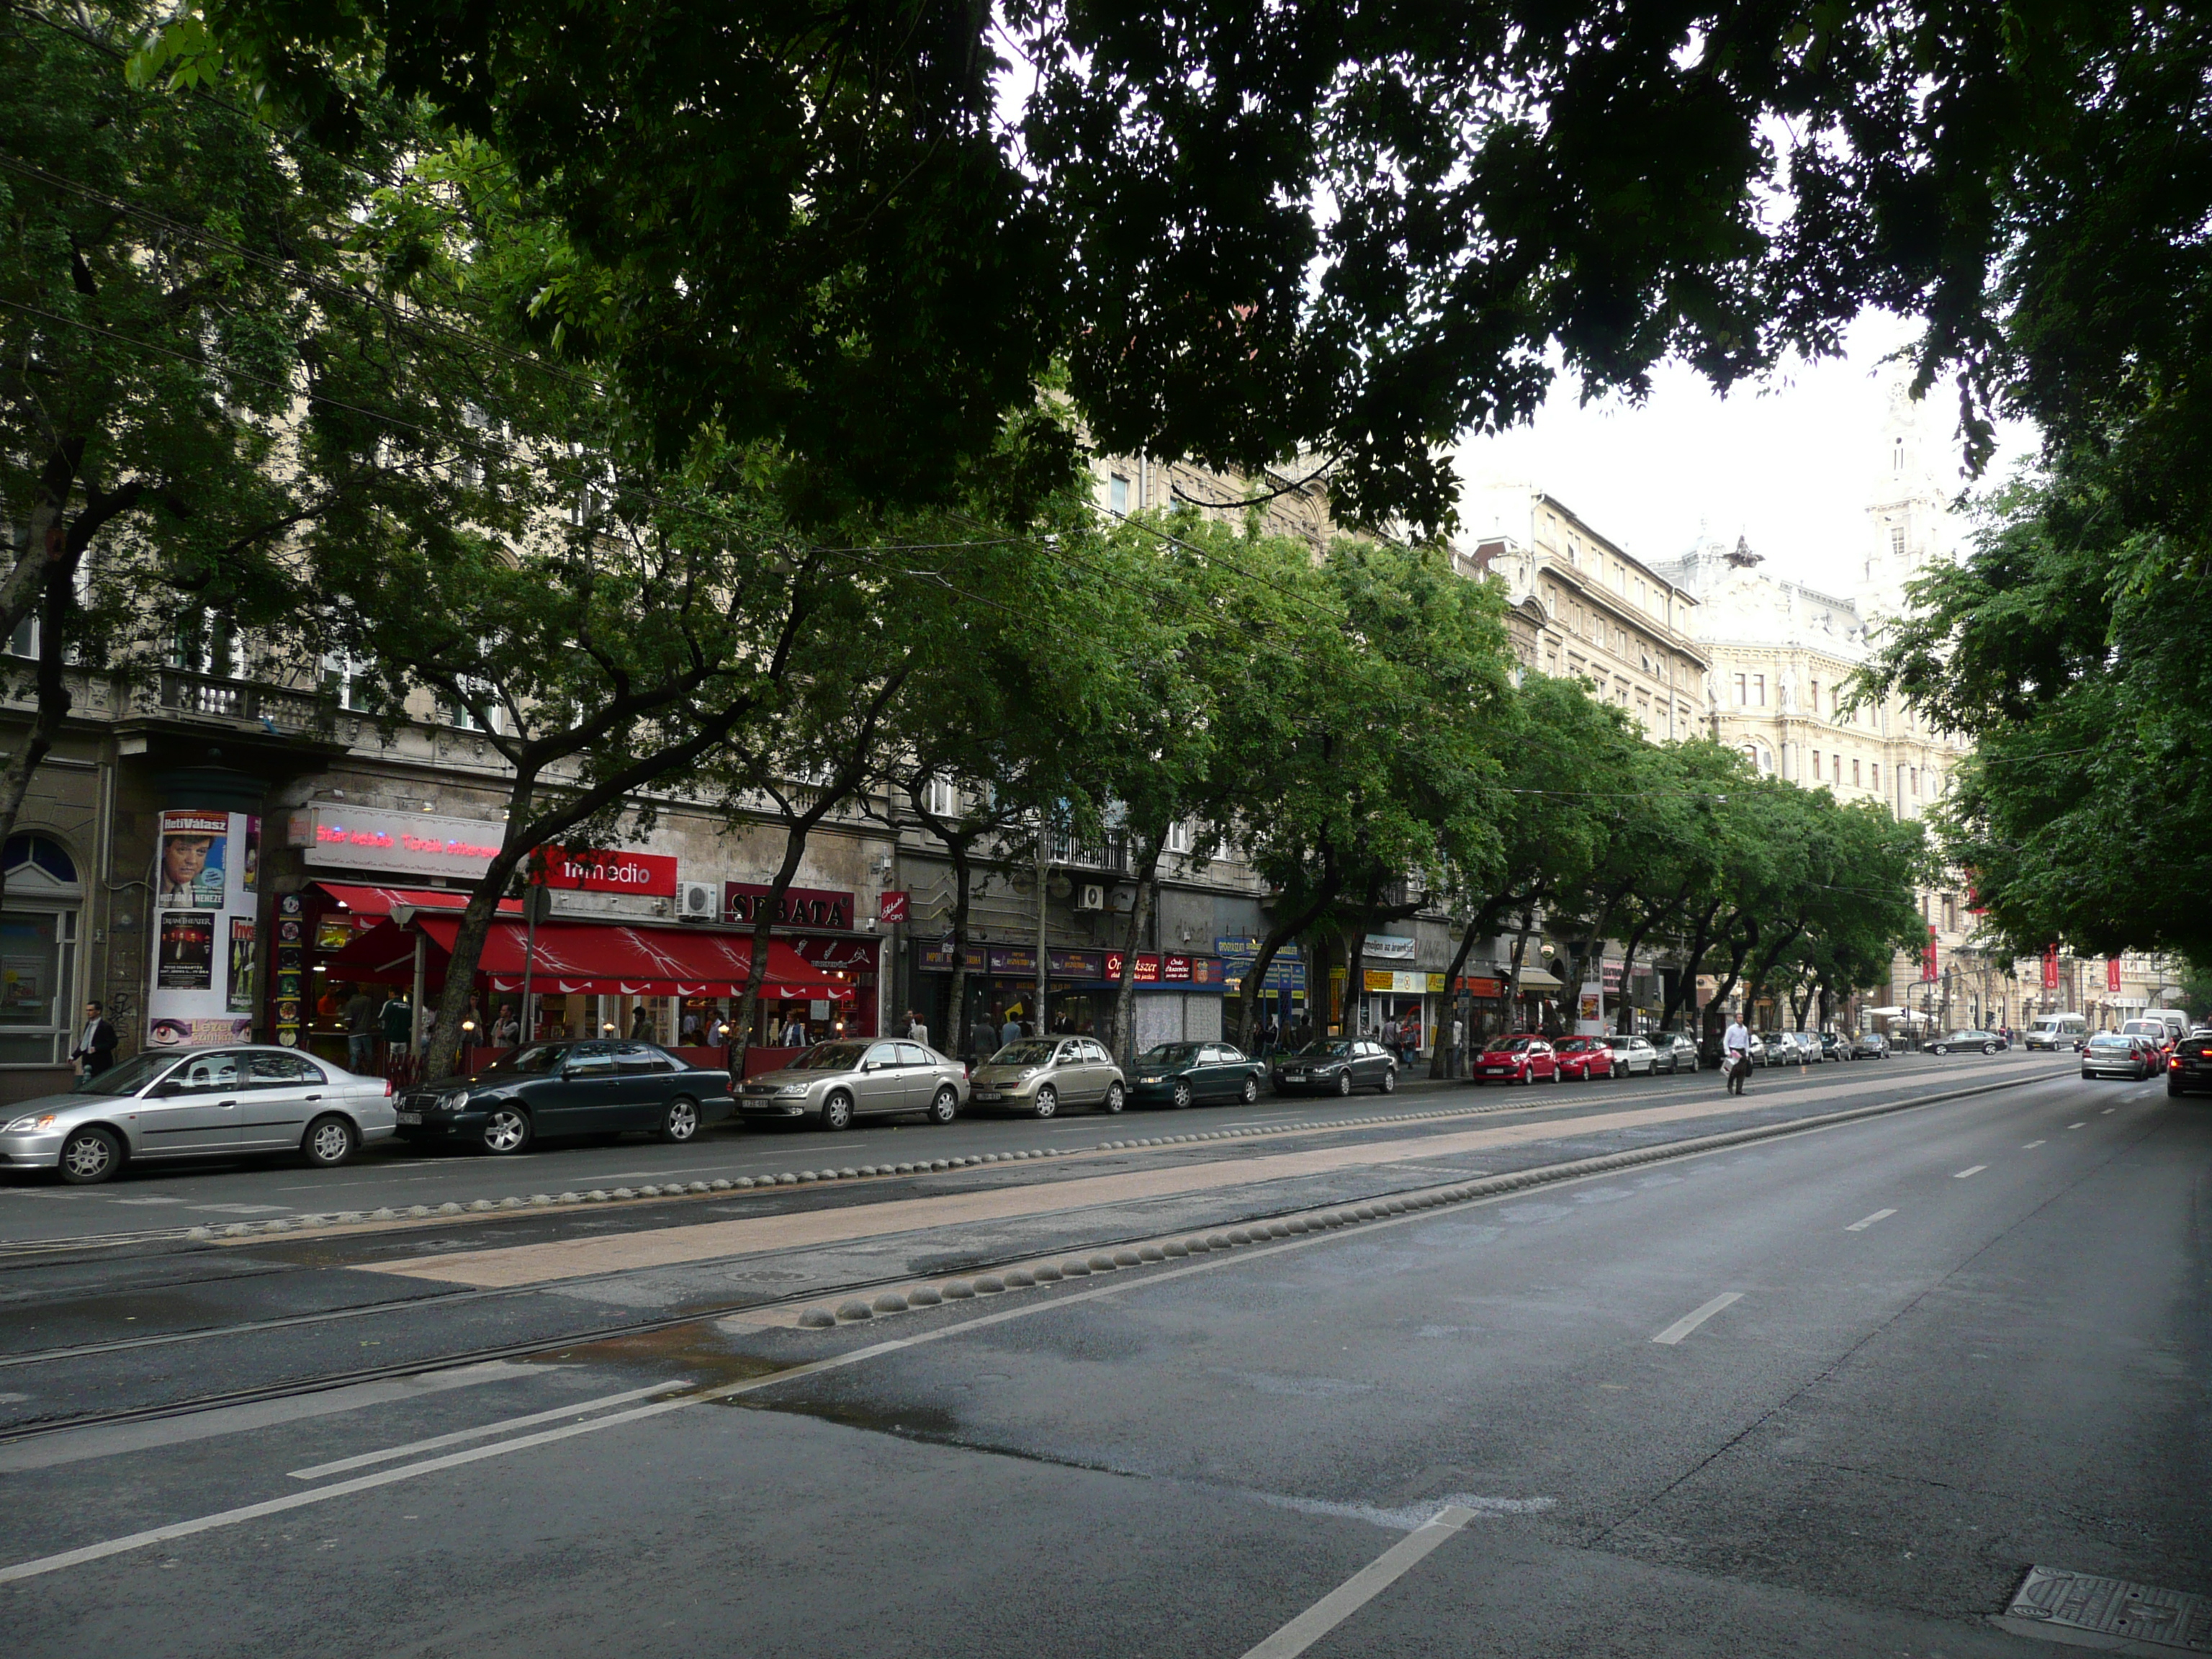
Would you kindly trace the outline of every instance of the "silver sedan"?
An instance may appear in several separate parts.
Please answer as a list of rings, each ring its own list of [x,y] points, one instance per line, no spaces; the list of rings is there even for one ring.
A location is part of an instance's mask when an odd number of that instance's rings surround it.
[[[972,1097],[975,1103],[1047,1119],[1055,1115],[1061,1105],[1096,1105],[1107,1113],[1121,1113],[1127,1097],[1127,1081],[1109,1052],[1097,1041],[1080,1036],[1023,1039],[1002,1048],[975,1073]]]
[[[149,1051],[78,1083],[73,1090],[12,1107],[0,1133],[0,1167],[58,1169],[65,1182],[87,1185],[108,1180],[128,1162],[161,1159],[210,1159],[262,1152],[295,1151],[317,1168],[344,1164],[364,1142],[386,1139],[396,1132],[396,1118],[382,1079],[361,1077],[290,1048],[246,1045],[217,1048]]]
[[[858,1115],[922,1113],[933,1123],[950,1123],[956,1116],[967,1092],[963,1066],[927,1045],[902,1040],[829,1042],[815,1046],[786,1068],[745,1079],[738,1093],[738,1115],[747,1118],[817,1118],[826,1130],[844,1130]]]

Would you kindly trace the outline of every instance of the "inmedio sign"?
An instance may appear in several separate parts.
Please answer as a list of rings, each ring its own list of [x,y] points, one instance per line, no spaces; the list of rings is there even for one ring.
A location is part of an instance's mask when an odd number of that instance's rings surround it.
[[[320,803],[290,816],[288,839],[310,865],[390,875],[478,878],[499,849],[505,825],[495,821],[447,817],[430,814]]]

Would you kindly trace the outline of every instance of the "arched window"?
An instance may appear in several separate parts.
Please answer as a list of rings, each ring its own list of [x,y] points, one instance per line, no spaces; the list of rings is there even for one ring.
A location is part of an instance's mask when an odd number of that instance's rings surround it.
[[[0,911],[0,1067],[65,1066],[77,1012],[78,944],[83,891],[77,860],[58,841],[40,833],[26,832],[9,836],[0,849],[0,869],[5,872],[6,904]]]

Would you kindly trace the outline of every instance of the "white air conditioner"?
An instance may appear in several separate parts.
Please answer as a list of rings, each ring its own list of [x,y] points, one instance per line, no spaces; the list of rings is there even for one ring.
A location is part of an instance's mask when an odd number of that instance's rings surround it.
[[[1106,888],[1103,883],[1086,882],[1079,884],[1075,892],[1074,908],[1078,911],[1103,911],[1106,907]]]
[[[719,910],[716,890],[711,884],[685,881],[681,886],[678,899],[678,916],[684,921],[712,921],[718,919]]]

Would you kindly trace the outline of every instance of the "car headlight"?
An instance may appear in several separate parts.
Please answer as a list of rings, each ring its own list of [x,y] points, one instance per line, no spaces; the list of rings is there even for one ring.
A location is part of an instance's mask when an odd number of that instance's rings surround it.
[[[775,1092],[778,1097],[804,1097],[808,1091],[808,1085],[798,1084],[786,1084],[777,1087]]]
[[[1037,1075],[1040,1068],[1033,1067],[1026,1067],[1018,1072],[1015,1082],[1025,1082]]]
[[[20,1116],[6,1125],[5,1133],[27,1132],[52,1127],[58,1121],[58,1115],[52,1112]]]
[[[439,1109],[447,1111],[458,1111],[464,1109],[469,1102],[470,1093],[467,1089],[447,1091],[440,1097],[436,1103]]]

